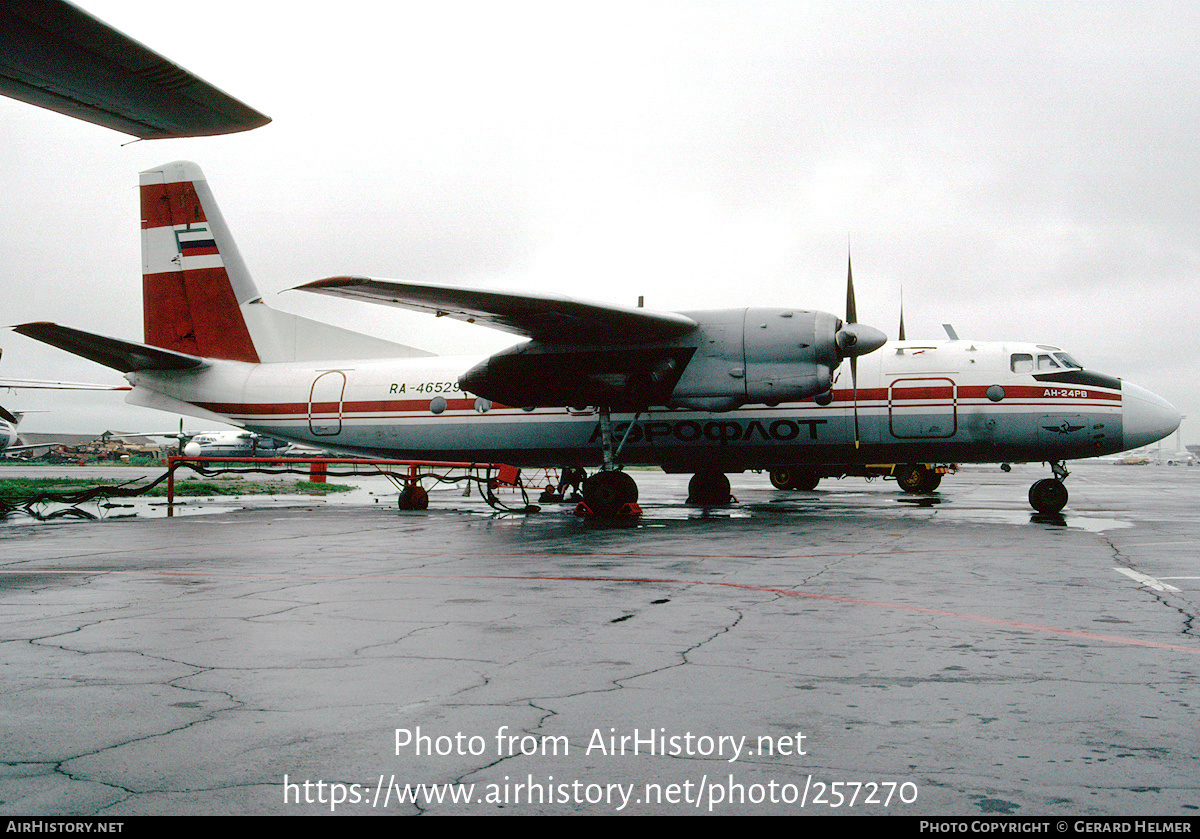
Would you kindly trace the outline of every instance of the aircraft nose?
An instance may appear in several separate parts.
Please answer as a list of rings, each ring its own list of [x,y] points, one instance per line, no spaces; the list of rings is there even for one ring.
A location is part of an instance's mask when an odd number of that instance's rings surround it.
[[[1179,427],[1182,416],[1176,408],[1164,399],[1141,387],[1122,381],[1122,419],[1124,446],[1126,450],[1132,449],[1151,444],[1169,435]]]

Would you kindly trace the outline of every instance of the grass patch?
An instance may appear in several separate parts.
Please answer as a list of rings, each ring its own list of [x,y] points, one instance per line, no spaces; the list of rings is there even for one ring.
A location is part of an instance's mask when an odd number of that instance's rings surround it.
[[[252,495],[288,495],[322,493],[338,493],[352,491],[355,487],[330,483],[315,483],[305,480],[281,480],[251,481],[237,476],[226,476],[217,480],[177,479],[175,483],[175,495],[184,497]],[[50,477],[46,478],[0,478],[0,497],[11,499],[32,497],[42,493],[57,493],[76,492],[94,487],[124,485],[130,482],[112,479]],[[164,497],[168,494],[165,481],[145,493],[145,497]],[[134,486],[148,483],[149,479],[132,482]]]

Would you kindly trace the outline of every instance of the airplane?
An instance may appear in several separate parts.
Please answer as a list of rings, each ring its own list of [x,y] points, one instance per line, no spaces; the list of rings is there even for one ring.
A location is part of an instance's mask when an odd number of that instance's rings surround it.
[[[208,136],[249,130],[269,123],[270,119],[70,3],[59,0],[1,0],[0,5],[0,94],[144,139]]]
[[[442,357],[271,309],[260,297],[200,167],[182,160],[141,173],[144,344],[42,322],[14,326],[17,332],[119,370],[132,385],[129,403],[229,423],[270,437],[364,456],[596,468],[583,484],[584,504],[599,516],[636,512],[637,486],[623,465],[653,465],[673,473],[691,473],[690,500],[713,505],[730,501],[728,472],[789,469],[798,474],[832,464],[1044,461],[1054,474],[1030,487],[1030,504],[1041,513],[1058,514],[1067,502],[1065,460],[1120,452],[1146,445],[1175,431],[1182,417],[1172,405],[1141,387],[1086,368],[1056,345],[959,341],[889,341],[881,331],[857,322],[851,270],[847,270],[847,317],[796,307],[667,312],[582,301],[554,294],[497,291],[356,277],[334,277],[297,286],[300,290],[429,312],[506,331],[530,339],[488,357]]]
[[[129,436],[160,437],[175,438],[179,443],[179,453],[188,457],[257,457],[264,453],[278,454],[291,447],[290,442],[267,437],[247,431],[227,430],[195,432],[184,432],[181,428],[180,432],[139,432]]]
[[[0,379],[0,389],[111,390],[130,390],[128,385],[116,386],[99,384],[30,379]],[[23,417],[22,413],[10,412],[0,405],[0,453],[24,451],[52,447],[56,444],[14,445],[19,438],[17,427]]]
[[[22,447],[12,447],[18,438],[17,426],[20,421],[21,415],[12,413],[0,406],[0,453],[10,450],[20,450]]]

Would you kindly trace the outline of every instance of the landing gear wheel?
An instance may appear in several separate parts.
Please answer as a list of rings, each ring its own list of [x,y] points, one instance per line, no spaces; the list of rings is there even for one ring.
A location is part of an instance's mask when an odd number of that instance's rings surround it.
[[[1068,500],[1068,492],[1064,484],[1059,479],[1049,478],[1039,480],[1032,485],[1029,491],[1029,503],[1034,509],[1043,514],[1050,515],[1058,514],[1065,506]]]
[[[916,494],[922,494],[934,492],[940,484],[942,475],[934,472],[923,465],[917,464],[908,464],[897,468],[896,473],[896,478],[899,485],[905,492]]]
[[[813,471],[808,469],[799,469],[789,467],[770,471],[769,477],[772,484],[776,489],[785,490],[795,490],[810,491],[815,489],[821,477]]]
[[[687,503],[709,506],[714,505],[721,505],[729,503],[731,497],[729,480],[724,473],[712,471],[695,473],[689,484],[689,492]]]
[[[615,516],[625,504],[637,502],[638,498],[638,488],[633,479],[623,471],[609,470],[595,473],[583,482],[583,494],[584,502],[594,515],[604,517]]]
[[[403,488],[400,493],[398,501],[398,506],[400,510],[424,510],[428,508],[429,499],[427,491],[420,486],[410,485]]]

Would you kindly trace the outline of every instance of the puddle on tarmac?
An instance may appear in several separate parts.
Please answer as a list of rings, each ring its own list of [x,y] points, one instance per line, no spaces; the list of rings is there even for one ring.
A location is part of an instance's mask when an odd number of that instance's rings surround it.
[[[998,509],[959,504],[938,495],[898,497],[858,491],[754,499],[755,493],[743,491],[744,500],[725,506],[696,507],[668,495],[652,494],[642,502],[644,513],[626,526],[651,527],[667,522],[767,518],[788,520],[869,515],[931,516],[957,523],[971,522],[1076,529],[1094,532],[1133,526],[1131,521],[1091,514],[1075,513],[1068,508],[1062,516],[1043,517],[1029,509]],[[20,510],[0,518],[0,526],[70,521],[103,521],[130,518],[146,519],[218,514],[241,510],[310,506],[360,506],[396,510],[396,491],[379,486],[325,494],[187,497],[170,506],[163,498],[102,499],[78,505],[40,504],[30,513]],[[524,503],[519,495],[501,498],[512,510],[491,509],[474,491],[465,497],[458,488],[433,492],[434,512],[451,512],[510,517],[571,515],[574,504],[543,504],[540,513],[527,514],[520,508]]]

